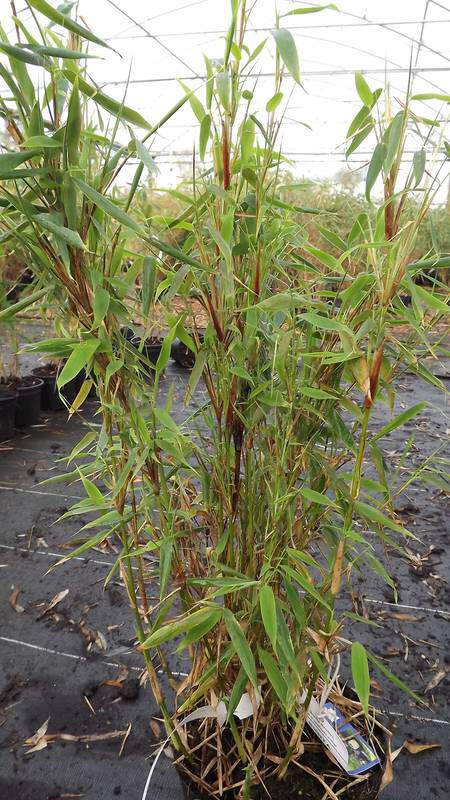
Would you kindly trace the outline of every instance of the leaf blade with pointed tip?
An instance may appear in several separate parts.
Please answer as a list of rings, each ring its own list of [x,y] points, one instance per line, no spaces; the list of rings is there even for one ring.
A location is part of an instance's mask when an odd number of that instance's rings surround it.
[[[290,31],[284,28],[277,28],[270,31],[276,43],[277,49],[284,64],[289,72],[297,83],[301,84],[300,75],[300,69],[298,55],[295,41]]]
[[[268,585],[265,585],[261,587],[259,594],[259,600],[262,618],[265,629],[274,650],[276,653],[277,631],[277,624],[276,601],[272,588]]]
[[[351,662],[352,674],[355,688],[366,715],[368,715],[370,691],[370,679],[367,654],[363,645],[358,642],[353,642],[351,649]]]

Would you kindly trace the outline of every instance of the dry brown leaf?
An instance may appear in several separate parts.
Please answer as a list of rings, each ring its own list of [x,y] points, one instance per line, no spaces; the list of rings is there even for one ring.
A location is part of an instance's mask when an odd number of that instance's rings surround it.
[[[423,744],[416,742],[414,742],[406,739],[403,746],[410,754],[415,755],[420,754],[420,753],[431,749],[440,748],[442,744],[438,743]]]
[[[426,687],[425,692],[431,691],[432,689],[436,688],[447,675],[447,670],[442,669],[437,672],[429,682]]]
[[[65,598],[69,592],[69,589],[65,589],[56,594],[44,608],[41,612],[39,618],[43,617],[46,614]]]
[[[390,615],[391,617],[401,621],[410,622],[418,622],[424,619],[423,617],[417,616],[411,614],[398,612],[392,612]]]
[[[18,613],[24,613],[24,607],[18,604],[17,600],[19,595],[22,591],[20,586],[16,586],[13,590],[11,594],[8,599],[10,606]]]
[[[105,741],[122,737],[126,735],[128,730],[122,730],[110,731],[104,734],[76,735],[61,733],[50,734],[45,737],[48,742],[57,740],[73,742],[77,741],[84,742],[88,742]]]
[[[24,746],[28,746],[30,749],[27,750],[27,754],[38,751],[45,748],[47,745],[47,740],[46,733],[50,719],[50,716],[37,730],[31,737],[27,738],[24,742]]]
[[[393,759],[391,748],[391,741],[390,737],[387,737],[386,752],[386,762],[381,781],[380,785],[379,794],[392,782],[394,776],[393,769],[392,765]]]

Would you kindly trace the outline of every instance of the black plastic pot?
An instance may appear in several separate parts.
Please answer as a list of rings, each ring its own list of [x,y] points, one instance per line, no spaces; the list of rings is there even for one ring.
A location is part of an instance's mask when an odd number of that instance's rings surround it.
[[[41,407],[41,396],[43,384],[43,380],[35,376],[28,376],[12,383],[12,389],[17,391],[18,397],[15,412],[15,427],[19,428],[32,426],[39,422]]]
[[[14,432],[15,414],[18,396],[17,392],[6,388],[0,387],[0,441],[4,441],[12,437]]]
[[[124,327],[120,330],[121,334],[128,342],[132,342],[133,338],[137,338],[134,329],[133,329],[129,327]]]
[[[171,357],[178,365],[184,368],[192,369],[195,363],[196,353],[193,351],[179,339],[176,339],[173,343],[171,349]],[[199,339],[202,343],[204,339],[204,334],[199,334]]]
[[[162,348],[163,340],[155,337],[150,338],[143,340],[138,336],[134,336],[131,340],[132,345],[137,349],[141,350],[144,357],[153,364],[156,364]]]
[[[59,394],[56,383],[57,379],[57,368],[50,365],[46,365],[32,369],[33,375],[42,379],[43,383],[41,397],[41,408],[45,411],[57,411],[67,409]],[[69,404],[74,400],[78,391],[78,384],[77,379],[74,379],[63,387],[62,393],[64,397]]]

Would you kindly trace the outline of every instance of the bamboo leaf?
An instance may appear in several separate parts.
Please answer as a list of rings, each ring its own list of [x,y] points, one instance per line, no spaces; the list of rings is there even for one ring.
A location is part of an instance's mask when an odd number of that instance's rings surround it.
[[[367,171],[365,194],[366,198],[370,203],[370,197],[371,191],[382,169],[387,153],[387,147],[383,142],[379,142],[375,148]]]
[[[276,653],[277,629],[277,617],[275,597],[272,588],[268,585],[263,585],[259,592],[259,600],[262,618],[265,629],[274,650]]]
[[[320,604],[328,608],[330,607],[326,602],[321,594],[314,586],[304,575],[300,573],[288,566],[283,567],[284,572],[288,575],[300,585],[303,590],[314,598]]]
[[[357,71],[355,74],[355,83],[358,94],[360,98],[363,103],[367,108],[371,108],[373,103],[373,94],[364,77],[361,72]]]
[[[206,115],[205,110],[201,102],[198,98],[195,93],[190,90],[182,80],[178,80],[179,83],[185,92],[191,108],[200,124]]]
[[[282,28],[277,28],[270,31],[275,40],[278,52],[287,69],[296,82],[300,84],[300,70],[297,50],[294,38],[289,30]]]
[[[211,118],[209,114],[205,114],[201,121],[200,131],[199,146],[199,151],[200,159],[203,161],[205,157],[206,150],[210,135],[211,125]]]
[[[323,5],[319,6],[315,5],[311,7],[294,9],[281,16],[303,15],[305,14],[316,13],[328,9],[337,11],[338,7],[333,3],[329,3],[331,4]]]
[[[106,95],[95,87],[91,85],[79,75],[70,70],[66,69],[62,71],[62,75],[73,84],[77,79],[80,92],[92,99],[100,106],[119,119],[137,127],[153,131],[154,127],[137,112],[133,109],[121,103]]]
[[[145,230],[118,205],[109,198],[99,192],[79,178],[74,177],[73,181],[83,194],[99,208],[122,225],[132,230],[141,235],[145,235]]]
[[[273,95],[267,103],[266,106],[266,111],[270,113],[274,111],[278,107],[281,102],[283,98],[283,92],[280,91]]]
[[[34,215],[32,219],[39,224],[39,226],[53,234],[57,237],[71,246],[80,249],[85,249],[85,245],[82,240],[78,232],[57,223],[52,219],[50,214],[44,213],[39,213]]]
[[[20,45],[21,48],[25,48],[40,55],[72,60],[76,60],[98,58],[98,56],[80,51],[59,47],[55,47],[44,45],[26,43]]]
[[[94,314],[94,322],[97,327],[103,321],[107,314],[110,302],[110,294],[105,288],[101,287],[97,287],[95,290],[93,306]]]
[[[424,701],[414,692],[399,678],[386,667],[384,663],[367,650],[366,653],[369,661],[373,663],[375,667],[393,683],[412,698],[416,702],[423,704]]]
[[[212,618],[217,619],[217,606],[212,607],[205,607],[170,622],[158,628],[142,643],[141,648],[146,649],[154,647],[158,647],[164,643],[192,629],[205,621]]]
[[[88,30],[73,20],[61,11],[52,7],[46,0],[27,0],[28,4],[33,8],[42,14],[54,23],[78,35],[83,38],[101,46],[111,49],[108,44]]]
[[[59,389],[79,374],[79,373],[88,363],[99,346],[100,340],[91,338],[79,343],[74,346],[70,355],[58,377],[57,381],[57,385]]]
[[[157,268],[157,263],[155,258],[151,256],[145,256],[143,260],[142,277],[142,313],[144,318],[147,317],[150,307],[154,300],[155,292]]]
[[[424,148],[416,152],[413,157],[413,169],[416,188],[420,183],[425,172],[426,160],[426,152]]]
[[[19,62],[28,63],[35,66],[44,67],[46,66],[46,61],[41,55],[21,48],[2,41],[0,41],[0,52],[4,52],[10,58],[18,60]]]
[[[361,643],[357,642],[353,642],[351,650],[351,661],[352,675],[356,691],[365,713],[367,716],[369,708],[370,684],[370,679],[367,655],[365,649]]]
[[[280,701],[285,705],[287,701],[287,685],[285,680],[273,657],[266,651],[261,648],[258,648],[258,652],[259,658],[269,680],[269,681]]]
[[[246,639],[242,629],[239,623],[232,612],[228,609],[224,609],[224,619],[227,630],[238,657],[249,679],[255,688],[257,688],[257,678],[255,660],[251,649]]]
[[[355,501],[355,509],[360,516],[367,520],[374,522],[382,527],[386,527],[394,531],[403,535],[411,535],[409,531],[386,516],[378,509],[361,501]]]
[[[148,151],[145,145],[140,141],[136,139],[135,141],[136,149],[137,154],[140,160],[146,167],[150,176],[154,176],[157,171],[157,166],[154,160]]]
[[[412,419],[423,411],[423,410],[429,406],[427,401],[423,401],[402,412],[384,426],[373,436],[371,441],[374,442],[401,426],[411,419]]]

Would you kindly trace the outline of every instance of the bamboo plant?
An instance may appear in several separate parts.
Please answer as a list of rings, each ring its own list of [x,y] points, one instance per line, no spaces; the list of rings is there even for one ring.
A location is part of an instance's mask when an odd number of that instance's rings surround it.
[[[32,348],[67,360],[59,376],[60,389],[84,368],[87,376],[71,409],[78,409],[94,381],[100,402],[101,428],[89,430],[71,454],[68,479],[80,479],[87,495],[67,513],[92,517],[84,527],[86,539],[70,555],[118,542],[119,554],[106,582],[119,572],[126,587],[148,679],[182,769],[204,795],[249,797],[299,765],[311,736],[305,723],[309,703],[325,689],[370,730],[369,662],[418,700],[417,696],[357,641],[350,642],[343,632],[346,613],[336,610],[336,600],[359,569],[372,569],[393,585],[377,554],[384,543],[399,548],[410,534],[396,518],[393,505],[395,493],[378,441],[424,408],[414,405],[373,434],[370,423],[375,404],[394,401],[396,378],[406,367],[440,388],[441,384],[416,357],[416,344],[434,354],[430,330],[448,312],[444,285],[423,289],[414,278],[431,263],[446,266],[449,258],[433,251],[422,262],[410,263],[418,231],[436,191],[425,162],[425,148],[440,137],[438,121],[418,118],[410,95],[396,114],[380,90],[373,92],[361,75],[355,76],[362,107],[349,129],[348,153],[374,132],[377,141],[367,174],[367,198],[376,205],[376,215],[360,214],[345,239],[321,227],[339,257],[310,244],[305,230],[315,210],[280,200],[280,176],[285,162],[277,140],[291,82],[301,83],[297,50],[286,19],[277,17],[272,35],[251,51],[245,43],[249,14],[245,0],[233,0],[224,54],[217,60],[206,59],[205,97],[187,92],[159,124],[152,125],[134,111],[99,92],[88,78],[83,43],[106,49],[100,38],[42,0],[27,0],[33,14],[39,11],[39,41],[16,19],[24,42],[11,45],[2,32],[0,46],[11,66],[0,70],[8,89],[0,108],[16,147],[0,155],[2,241],[17,241],[32,259],[37,291],[45,289],[57,308],[56,335]],[[152,164],[146,141],[186,101],[201,124],[191,183],[181,196],[186,209],[160,230],[133,210],[143,171]],[[176,336],[197,354],[187,387],[185,421],[175,421],[171,391],[162,393],[162,378]],[[157,303],[168,332],[155,367],[120,332],[137,312],[148,329]],[[357,701],[340,694],[336,675],[341,653],[349,647]],[[272,47],[276,74],[270,95],[261,100],[258,59]],[[410,172],[402,170],[405,141],[412,131],[421,143]],[[127,195],[115,189],[130,158],[140,161]],[[202,305],[209,323],[202,337],[189,310],[193,299]],[[176,652],[190,655],[189,673],[181,683],[174,680]],[[211,712],[195,730],[179,723],[203,707]],[[28,75],[28,65],[39,68],[45,91],[37,93]],[[175,709],[171,712],[160,667],[175,687]],[[111,115],[111,123],[101,130],[92,120],[96,108]],[[175,230],[188,233],[180,249],[167,244]],[[418,196],[419,212],[409,219],[407,197]],[[383,201],[371,200],[376,179],[384,185]],[[138,277],[142,287],[141,308],[136,309],[134,283]],[[173,298],[185,299],[185,312],[173,313]],[[49,21],[69,31],[65,44]],[[245,697],[252,713],[236,715]],[[131,248],[136,237],[142,242],[138,253]],[[355,275],[351,262],[365,265]],[[129,145],[117,144],[126,131]]]

